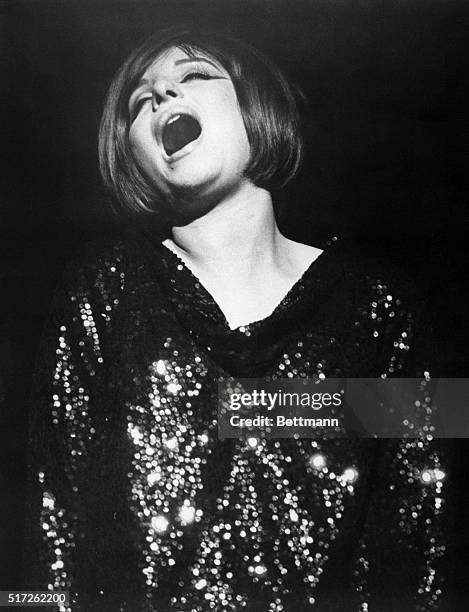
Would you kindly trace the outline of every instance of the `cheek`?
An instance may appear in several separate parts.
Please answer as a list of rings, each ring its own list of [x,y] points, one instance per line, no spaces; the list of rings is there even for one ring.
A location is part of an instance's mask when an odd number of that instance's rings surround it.
[[[232,123],[232,128],[239,147],[242,151],[243,155],[245,156],[247,155],[250,159],[250,145],[249,140],[244,121],[241,111],[238,104],[237,99],[233,108]]]
[[[135,162],[140,163],[141,139],[138,130],[134,127],[132,127],[129,132],[129,140],[130,150]]]
[[[152,145],[152,141],[147,132],[141,127],[141,126],[133,125],[129,132],[129,143],[131,152],[136,164],[143,168],[149,168],[152,164],[152,153],[153,149]]]
[[[246,154],[250,158],[250,145],[244,121],[238,104],[236,98],[234,101],[229,98],[225,107],[226,111],[224,125],[222,129],[224,137],[228,139],[226,142],[227,146],[234,149],[245,158]]]
[[[245,135],[244,123],[234,87],[231,82],[229,87],[223,87],[223,89],[216,92],[210,97],[209,106],[209,118],[217,118],[218,122],[222,124],[225,133],[229,133],[231,137],[235,134],[238,140],[241,134]]]
[[[140,139],[140,131],[138,125],[138,123],[134,122],[130,125],[129,132],[129,137],[128,135],[130,147],[132,148],[132,149],[136,147]]]
[[[141,128],[140,128],[134,124],[131,128],[129,132],[129,142],[132,153],[140,152],[143,148],[144,138]]]
[[[238,112],[236,123],[233,123],[233,127],[235,131],[234,137],[236,138],[236,146],[239,155],[244,163],[249,163],[251,156],[251,150],[249,141],[247,133],[242,115]]]

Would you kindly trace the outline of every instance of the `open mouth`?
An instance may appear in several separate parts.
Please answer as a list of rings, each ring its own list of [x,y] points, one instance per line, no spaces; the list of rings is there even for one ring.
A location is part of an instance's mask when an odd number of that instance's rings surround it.
[[[197,139],[200,135],[202,130],[198,121],[193,117],[187,114],[177,114],[170,119],[163,129],[162,140],[165,151],[168,156],[171,156],[191,142]]]

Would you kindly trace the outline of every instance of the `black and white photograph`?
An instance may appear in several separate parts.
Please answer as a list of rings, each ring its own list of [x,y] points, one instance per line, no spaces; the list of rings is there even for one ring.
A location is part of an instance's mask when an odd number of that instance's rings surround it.
[[[0,610],[35,607],[63,612],[455,612],[469,609],[469,473],[468,224],[469,2],[461,0],[14,0],[0,2],[3,122],[0,359]]]

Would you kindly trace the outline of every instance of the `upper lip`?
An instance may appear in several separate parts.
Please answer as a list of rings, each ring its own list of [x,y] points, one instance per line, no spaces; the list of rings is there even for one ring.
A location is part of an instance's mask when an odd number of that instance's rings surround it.
[[[163,146],[163,132],[165,127],[171,119],[177,115],[185,114],[190,116],[196,119],[201,126],[201,121],[199,115],[191,108],[187,106],[179,104],[173,104],[172,106],[166,109],[161,113],[157,119],[155,127],[155,132],[157,141],[159,145]]]

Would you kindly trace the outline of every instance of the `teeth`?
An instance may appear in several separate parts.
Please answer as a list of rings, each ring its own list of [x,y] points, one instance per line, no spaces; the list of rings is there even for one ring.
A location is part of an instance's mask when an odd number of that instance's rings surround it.
[[[173,123],[180,118],[180,114],[178,114],[174,116],[170,118],[170,119],[167,123],[167,125],[169,125]]]

